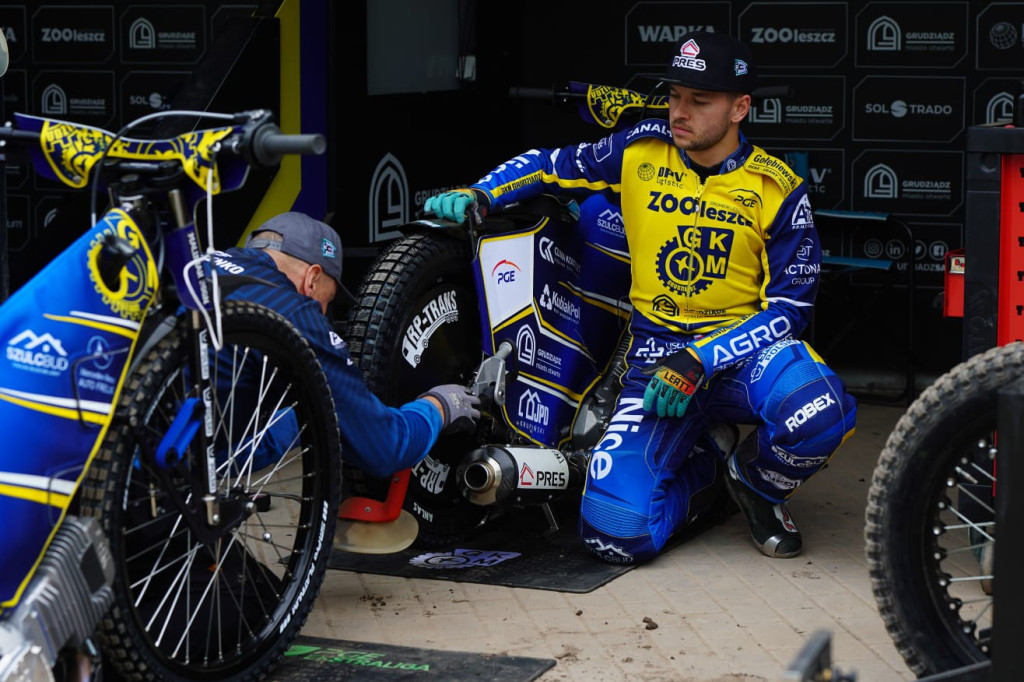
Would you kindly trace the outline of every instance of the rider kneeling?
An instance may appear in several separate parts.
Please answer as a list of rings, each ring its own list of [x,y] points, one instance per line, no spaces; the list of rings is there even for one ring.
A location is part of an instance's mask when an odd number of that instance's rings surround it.
[[[821,251],[804,180],[781,161],[748,142],[738,128],[750,109],[756,74],[749,47],[727,35],[697,32],[684,36],[662,80],[670,85],[669,120],[649,119],[594,143],[528,151],[505,163],[469,188],[428,198],[425,210],[462,223],[468,208],[496,209],[541,193],[559,193],[581,198],[599,192],[621,207],[631,259],[632,342],[614,416],[591,458],[578,524],[581,538],[596,555],[609,562],[632,563],[654,559],[671,535],[710,511],[724,484],[746,516],[755,545],[770,557],[794,557],[802,550],[802,538],[784,503],[797,488],[821,468],[855,428],[856,404],[841,380],[799,336],[809,322],[817,290]],[[755,426],[745,440],[724,458],[694,443],[700,430],[719,422]]]

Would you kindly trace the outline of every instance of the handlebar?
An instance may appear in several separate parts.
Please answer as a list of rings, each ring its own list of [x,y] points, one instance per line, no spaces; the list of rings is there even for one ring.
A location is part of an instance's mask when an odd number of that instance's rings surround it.
[[[71,122],[17,113],[13,114],[17,128],[8,123],[0,128],[0,144],[15,142],[36,145],[31,154],[38,173],[77,188],[84,187],[92,170],[101,160],[105,175],[109,171],[122,173],[135,167],[150,167],[157,173],[169,163],[177,163],[197,186],[204,188],[220,161],[231,161],[230,156],[238,157],[250,166],[275,166],[287,154],[321,155],[326,151],[326,139],[320,134],[286,134],[275,124],[269,110],[259,109],[233,114],[171,110],[144,116],[128,124],[116,134],[100,129]],[[174,137],[138,139],[124,135],[142,122],[168,117],[213,118],[220,123],[199,127]],[[221,172],[221,190],[237,189],[244,180],[244,173],[231,171],[227,183]]]
[[[513,86],[509,88],[509,96],[514,99],[544,100],[556,106],[568,105],[575,107],[583,121],[616,131],[640,119],[666,114],[669,107],[669,97],[665,94],[653,94],[661,82],[646,95],[627,88],[570,81],[566,85],[544,88]],[[755,89],[750,96],[755,99],[763,99],[792,96],[792,88],[788,85],[776,86],[766,86]]]
[[[525,100],[545,100],[555,104],[572,104],[586,99],[588,95],[586,90],[576,91],[567,86],[543,88],[519,86],[511,86],[508,93],[510,98]],[[751,92],[752,99],[789,98],[793,96],[792,85],[776,85],[774,86],[760,86]],[[617,87],[613,89],[626,93],[632,93],[639,97],[645,97],[628,89]],[[652,99],[656,101],[664,96],[657,96]]]

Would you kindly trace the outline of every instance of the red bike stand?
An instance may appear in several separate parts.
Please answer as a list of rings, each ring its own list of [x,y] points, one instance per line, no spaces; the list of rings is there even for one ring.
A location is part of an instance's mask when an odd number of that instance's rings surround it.
[[[384,501],[358,496],[345,499],[340,505],[334,545],[335,549],[356,553],[375,554],[395,553],[404,550],[414,542],[418,533],[418,524],[415,518],[402,508],[411,475],[411,469],[405,469],[393,475]]]

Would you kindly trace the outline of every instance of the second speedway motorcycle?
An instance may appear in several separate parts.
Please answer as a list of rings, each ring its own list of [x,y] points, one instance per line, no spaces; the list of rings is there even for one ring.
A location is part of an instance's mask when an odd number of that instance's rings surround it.
[[[381,252],[363,282],[347,322],[347,342],[371,389],[390,405],[402,404],[441,382],[470,384],[483,399],[484,417],[475,433],[444,436],[412,471],[403,506],[419,521],[419,544],[435,544],[462,537],[504,511],[538,505],[555,524],[549,503],[581,494],[589,456],[611,422],[628,344],[630,266],[621,213],[599,196],[581,204],[545,194],[486,217],[481,223],[461,226],[428,216],[401,227],[404,236]],[[609,130],[621,124],[631,112],[665,106],[665,98],[649,98],[621,88],[576,85],[565,91],[519,89],[515,94],[578,103],[583,118]],[[356,471],[346,478],[359,494],[374,490],[374,482],[360,483]],[[372,497],[383,496],[379,481]]]

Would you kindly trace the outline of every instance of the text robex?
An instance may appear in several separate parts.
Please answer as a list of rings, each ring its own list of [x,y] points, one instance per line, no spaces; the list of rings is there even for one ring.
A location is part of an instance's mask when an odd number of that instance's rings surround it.
[[[792,432],[801,425],[805,423],[817,414],[830,406],[835,405],[835,401],[831,394],[826,393],[816,398],[812,401],[799,408],[793,415],[786,419],[785,424],[789,431]]]

